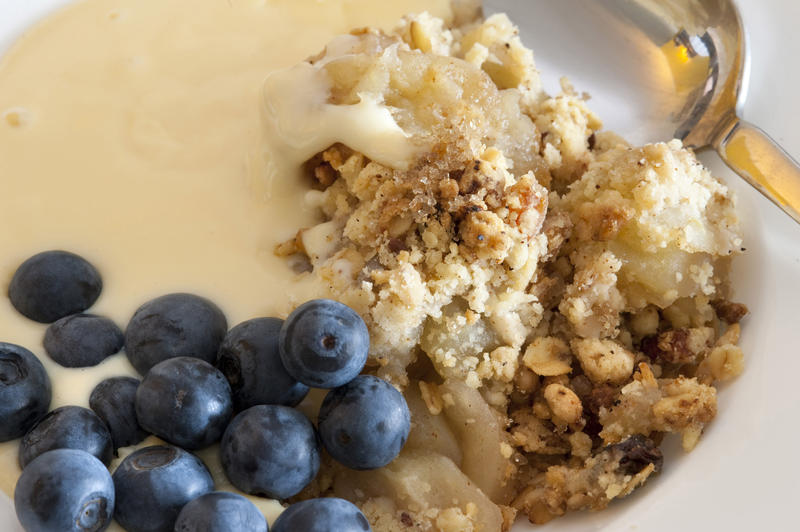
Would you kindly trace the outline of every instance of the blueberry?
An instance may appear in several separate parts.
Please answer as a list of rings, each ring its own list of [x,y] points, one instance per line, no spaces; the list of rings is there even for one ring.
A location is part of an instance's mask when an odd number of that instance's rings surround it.
[[[174,532],[268,532],[268,526],[263,515],[254,504],[241,495],[228,492],[212,492],[203,495],[187,503],[180,512],[174,527]]]
[[[319,444],[313,425],[303,414],[291,408],[278,405],[256,405],[237,415],[227,428],[221,442],[220,453],[222,465],[228,478],[234,486],[247,493],[281,499],[291,497],[303,489],[315,477],[320,465]]]
[[[33,320],[44,323],[50,323],[66,316],[84,311],[93,305],[99,296],[102,289],[102,280],[97,270],[83,258],[65,251],[45,251],[28,259],[16,270],[9,287],[9,297],[13,305],[20,313]]]
[[[146,375],[137,389],[135,404],[136,415],[141,427],[171,443],[187,449],[201,449],[219,441],[233,413],[233,404],[230,386],[222,373],[206,362],[192,357],[178,357],[166,360],[153,367]]]
[[[48,327],[45,334],[44,347],[49,357],[62,366],[67,367],[88,367],[97,365],[108,357],[120,351],[124,344],[124,335],[117,325],[112,321],[103,317],[86,314],[76,314],[59,319]]]
[[[119,448],[137,444],[149,434],[139,425],[135,410],[135,397],[140,381],[132,377],[112,377],[102,381],[92,391],[89,400],[89,406],[108,427],[115,450]]]
[[[57,449],[45,453],[33,460],[23,471],[15,488],[14,499],[17,516],[25,530],[40,532],[80,532],[105,530],[111,522],[115,504],[115,491],[111,476],[105,466],[92,455],[83,451],[72,449]]]
[[[296,380],[287,373],[281,361],[278,345],[279,334],[283,321],[276,318],[258,318],[241,323],[229,331],[221,345],[216,364],[219,369],[224,373],[232,388],[236,410],[242,410],[260,404],[280,404],[288,406],[295,406],[308,394],[308,387]]]
[[[343,499],[331,497],[312,499],[293,504],[283,512],[273,524],[272,532],[293,532],[297,531],[310,532],[371,532],[370,524],[358,507]]]
[[[118,523],[129,532],[172,532],[177,518],[183,506],[192,500],[214,489],[213,479],[204,464],[192,454],[173,446],[149,446],[136,451],[124,459],[112,476],[116,492],[116,508],[114,516]]]
[[[12,344],[0,342],[0,442],[8,441],[23,436],[48,411],[51,399],[51,383],[43,366],[36,356],[25,348]]]
[[[125,336],[125,351],[132,365],[143,375],[152,367],[158,363],[169,358],[187,356],[198,358],[210,363],[214,363],[221,342],[227,332],[227,321],[221,310],[213,303],[201,297],[192,294],[178,293],[163,296],[147,302],[136,311],[127,328]]]
[[[323,444],[331,456],[344,465],[353,469],[362,470],[379,468],[391,462],[401,450],[407,439],[410,428],[410,413],[403,395],[386,381],[370,375],[362,375],[345,385],[330,391],[325,398],[319,412],[318,427]]]
[[[75,406],[64,406],[51,411],[23,436],[19,449],[19,463],[23,469],[36,457],[50,450],[64,448],[82,450],[94,456],[107,466],[111,462],[113,451],[113,443],[109,432],[103,421],[92,411],[86,408]]]
[[[292,312],[283,325],[280,334],[280,352],[282,361],[289,374],[306,385],[321,388],[333,388],[345,384],[358,375],[366,363],[369,346],[369,336],[367,328],[361,317],[354,310],[343,304],[329,299],[319,299],[304,303]]]

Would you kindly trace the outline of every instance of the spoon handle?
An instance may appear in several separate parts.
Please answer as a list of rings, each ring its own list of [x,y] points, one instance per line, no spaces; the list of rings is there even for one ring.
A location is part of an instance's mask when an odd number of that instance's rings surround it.
[[[712,144],[727,165],[800,224],[800,165],[763,131],[755,126],[733,115]]]

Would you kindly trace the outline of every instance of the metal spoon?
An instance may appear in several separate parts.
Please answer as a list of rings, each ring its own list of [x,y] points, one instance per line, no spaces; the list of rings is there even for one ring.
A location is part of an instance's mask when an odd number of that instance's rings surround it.
[[[526,2],[515,0],[487,0],[486,12],[506,11],[520,25],[524,40],[534,48],[540,66],[544,57],[558,57],[559,61],[541,70],[568,73],[578,87],[596,87],[599,79],[602,93],[615,95],[616,105],[607,105],[606,118],[610,109],[623,116],[610,119],[612,126],[635,142],[646,142],[678,138],[693,150],[712,146],[732,169],[793,218],[800,223],[800,166],[763,131],[737,116],[746,96],[749,69],[746,37],[738,11],[731,0],[573,0]]]

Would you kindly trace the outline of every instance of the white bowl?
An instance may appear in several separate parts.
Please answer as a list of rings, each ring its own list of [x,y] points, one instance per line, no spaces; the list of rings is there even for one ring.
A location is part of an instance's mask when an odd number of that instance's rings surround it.
[[[734,268],[735,299],[747,303],[752,313],[743,323],[747,369],[742,376],[719,392],[719,414],[693,452],[685,456],[673,442],[668,443],[664,472],[625,500],[616,502],[602,513],[581,512],[536,528],[519,522],[514,530],[564,531],[579,530],[630,531],[725,530],[730,532],[760,530],[786,531],[799,529],[794,506],[800,493],[800,456],[798,452],[800,399],[800,356],[794,343],[800,323],[800,228],[728,170],[713,153],[704,153],[700,158],[736,191],[745,223],[746,251]],[[793,155],[800,159],[800,130],[795,120],[800,114],[800,101],[797,96],[800,85],[800,40],[795,36],[800,4],[791,0],[747,0],[739,3],[751,41],[752,66],[749,96],[743,111],[744,117],[768,131]],[[523,2],[516,0],[514,22],[521,26],[524,41],[533,48],[548,91],[556,93],[558,77],[568,75],[578,90],[592,93],[591,107],[604,119],[606,128],[636,135],[630,123],[630,101],[608,89],[613,72],[594,65],[592,45],[581,44],[580,34],[569,30],[591,22],[578,10],[572,18],[550,18],[545,25],[538,21],[547,2],[543,0]],[[68,0],[0,0],[0,53],[31,23]],[[0,531],[21,531],[10,501],[0,493]],[[586,51],[581,60],[575,60],[574,51]]]

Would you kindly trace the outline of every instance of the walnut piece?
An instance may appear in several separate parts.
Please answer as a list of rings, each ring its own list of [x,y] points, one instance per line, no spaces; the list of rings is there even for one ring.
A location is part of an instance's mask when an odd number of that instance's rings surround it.
[[[572,362],[573,358],[568,345],[564,340],[556,337],[538,337],[531,342],[526,349],[523,358],[523,364],[529,369],[538,375],[543,376],[554,376],[566,374],[572,372]]]
[[[595,383],[621,384],[629,379],[633,371],[635,355],[616,341],[605,339],[575,339],[570,344],[586,375]]]

